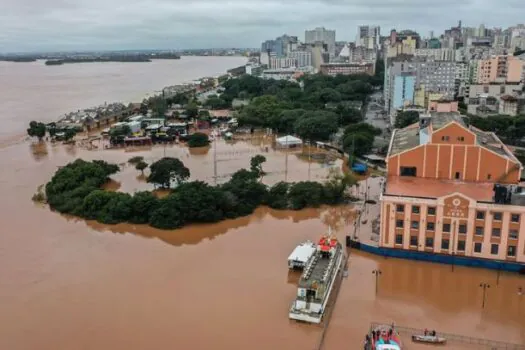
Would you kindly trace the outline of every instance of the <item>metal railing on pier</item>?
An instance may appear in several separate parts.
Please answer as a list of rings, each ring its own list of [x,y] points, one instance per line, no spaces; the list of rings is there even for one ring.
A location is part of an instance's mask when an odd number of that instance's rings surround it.
[[[450,343],[476,345],[476,349],[499,350],[525,350],[525,345],[522,345],[509,343],[481,338],[471,337],[457,334],[438,332],[436,334],[440,337],[446,338],[448,344]],[[405,343],[411,339],[412,335],[420,335],[424,334],[424,329],[420,329],[394,325],[396,330],[400,335],[402,339]],[[370,331],[380,326],[391,327],[391,325],[384,323],[372,322],[370,325]]]

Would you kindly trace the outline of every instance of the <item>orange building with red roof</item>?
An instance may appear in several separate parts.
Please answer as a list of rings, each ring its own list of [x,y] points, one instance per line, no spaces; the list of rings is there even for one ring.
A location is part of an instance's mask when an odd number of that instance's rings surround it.
[[[461,260],[467,264],[487,266],[513,270],[519,269],[517,262],[525,265],[525,188],[521,189],[519,183],[523,166],[510,150],[503,144],[495,134],[467,126],[458,112],[432,112],[420,117],[420,121],[403,129],[394,130],[390,143],[387,159],[387,180],[381,196],[381,207],[379,247],[410,252],[420,252],[430,260],[429,254],[441,255],[439,261],[450,262],[447,256],[470,258]]]

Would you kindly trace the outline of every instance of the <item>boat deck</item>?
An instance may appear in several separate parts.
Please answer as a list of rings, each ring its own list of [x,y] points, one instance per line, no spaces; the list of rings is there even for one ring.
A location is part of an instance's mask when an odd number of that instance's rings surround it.
[[[515,344],[492,340],[487,339],[470,337],[461,335],[441,332],[438,329],[436,336],[445,338],[447,342],[447,345],[457,346],[461,346],[462,349],[472,346],[473,349],[500,350],[525,350],[525,345]],[[424,329],[413,328],[395,325],[395,329],[406,342],[415,334],[424,334]],[[372,322],[370,325],[370,331],[379,327],[390,327],[390,325],[376,322]]]
[[[331,259],[327,257],[321,257],[320,253],[315,253],[313,258],[313,262],[305,268],[304,272],[300,279],[299,283],[299,287],[308,288],[314,280],[318,282],[324,281],[324,277],[329,267],[331,260],[334,260],[334,269],[335,265],[336,256]]]

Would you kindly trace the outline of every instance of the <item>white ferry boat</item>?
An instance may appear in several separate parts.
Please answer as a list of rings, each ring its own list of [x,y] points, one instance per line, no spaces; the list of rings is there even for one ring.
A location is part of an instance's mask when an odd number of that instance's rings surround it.
[[[313,255],[317,249],[315,243],[310,241],[306,241],[298,245],[290,255],[288,258],[288,265],[289,269],[304,269],[308,261]]]
[[[291,319],[313,323],[320,323],[324,314],[325,309],[339,272],[342,266],[344,253],[341,245],[335,238],[327,236],[323,236],[317,245],[314,253],[308,261],[300,279],[296,298],[291,307],[289,313],[289,318]]]

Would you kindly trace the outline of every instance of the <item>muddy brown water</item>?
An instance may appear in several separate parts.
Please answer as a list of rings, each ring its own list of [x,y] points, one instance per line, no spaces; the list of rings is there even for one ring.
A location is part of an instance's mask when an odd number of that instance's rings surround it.
[[[286,157],[284,153],[264,148],[272,143],[269,138],[257,137],[246,141],[218,142],[216,154],[213,147],[194,151],[179,146],[155,147],[148,149],[87,151],[74,146],[28,143],[4,143],[0,150],[0,336],[0,349],[30,350],[111,349],[141,350],[152,349],[316,349],[322,327],[289,322],[287,313],[296,291],[297,275],[288,273],[286,259],[296,245],[306,239],[317,239],[330,226],[341,240],[352,228],[354,210],[349,206],[312,209],[295,212],[259,208],[253,215],[214,224],[188,226],[179,230],[163,231],[144,226],[123,224],[111,226],[61,215],[30,201],[38,186],[48,181],[57,168],[77,158],[102,159],[124,165],[107,189],[131,192],[153,188],[126,162],[131,156],[143,155],[149,163],[165,155],[179,157],[192,170],[192,178],[213,182],[215,157],[219,176],[249,165],[249,157],[261,151],[267,158],[265,182],[272,183],[283,180],[322,180],[328,170],[324,163],[310,163],[293,151]],[[458,267],[452,272],[450,266],[390,259],[352,252],[349,263],[349,277],[343,280],[323,349],[360,349],[365,332],[372,321],[432,329],[525,344],[525,296],[518,296],[517,287],[525,287],[524,276],[502,273],[498,286],[496,272]],[[39,107],[18,106],[18,112],[8,116],[9,121],[3,124],[3,135],[16,135],[38,111],[52,120],[57,111],[67,112],[73,106],[61,105],[60,93],[47,94],[48,88],[38,89],[38,80],[32,92]],[[68,89],[68,104],[85,107],[80,98],[89,95],[94,104],[101,102],[82,90]],[[485,310],[481,308],[481,282],[490,283]],[[373,269],[382,270],[376,297]],[[406,349],[428,349],[408,343]],[[105,94],[115,86],[99,92]]]
[[[0,297],[2,308],[0,315],[0,349],[156,349],[172,347],[184,349],[224,349],[239,348],[262,349],[314,349],[318,343],[321,327],[290,322],[286,314],[295,294],[297,277],[288,273],[286,259],[296,244],[306,239],[316,239],[331,226],[341,240],[352,228],[353,212],[351,207],[309,209],[297,212],[259,208],[253,215],[214,224],[196,225],[173,231],[157,230],[146,226],[122,224],[110,226],[63,216],[30,201],[35,189],[50,178],[56,169],[77,157],[106,160],[123,164],[133,155],[144,155],[148,160],[165,155],[163,146],[146,151],[128,152],[121,150],[87,151],[69,146],[20,144],[0,150],[4,165],[0,171],[2,230],[0,237]],[[525,339],[525,302],[516,293],[518,286],[525,284],[523,277],[502,272],[498,286],[494,271],[456,267],[454,273],[449,266],[382,258],[353,251],[349,263],[349,276],[343,282],[326,336],[324,349],[359,349],[370,321],[395,322],[399,325],[432,328],[442,331],[523,343]],[[186,148],[174,146],[165,149],[168,154],[179,155],[197,178],[208,179],[213,175],[213,149],[203,155],[183,157]],[[137,178],[140,173],[128,165],[114,178],[119,190],[131,192],[141,189],[151,189],[150,185]],[[306,179],[309,163],[291,153],[288,157],[289,167],[296,170],[288,174],[290,180]],[[221,171],[228,172],[247,164],[252,153],[246,152],[239,158],[220,164]],[[282,153],[270,150],[266,170],[282,168],[285,157]],[[491,283],[486,306],[482,311],[480,282]],[[255,144],[237,142],[237,152],[259,149],[259,142]],[[320,163],[312,163],[311,174],[322,177],[326,170]],[[373,269],[382,270],[376,297]],[[281,181],[283,173],[268,174],[268,182]],[[217,151],[234,147],[219,141]],[[409,343],[408,349],[419,349]]]

